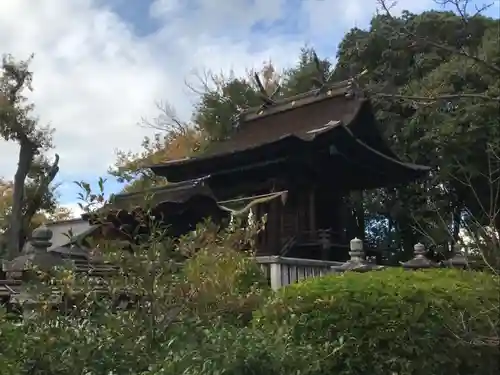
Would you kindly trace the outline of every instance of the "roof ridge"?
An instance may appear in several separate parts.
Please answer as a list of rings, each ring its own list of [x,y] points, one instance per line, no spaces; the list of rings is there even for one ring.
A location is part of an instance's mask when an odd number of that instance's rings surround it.
[[[252,107],[242,110],[239,114],[240,118],[248,116],[252,118],[242,120],[247,121],[255,119],[255,118],[280,112],[280,110],[275,111],[278,107],[286,105],[293,102],[302,101],[303,99],[314,98],[318,100],[309,101],[305,104],[310,104],[314,102],[344,94],[345,94],[352,88],[353,78],[342,81],[330,83],[320,88],[313,89],[294,95],[276,100],[274,104],[266,108],[262,108],[262,106]],[[294,108],[301,107],[301,102],[295,103]],[[270,111],[272,113],[265,113]],[[327,95],[324,93],[330,93]]]

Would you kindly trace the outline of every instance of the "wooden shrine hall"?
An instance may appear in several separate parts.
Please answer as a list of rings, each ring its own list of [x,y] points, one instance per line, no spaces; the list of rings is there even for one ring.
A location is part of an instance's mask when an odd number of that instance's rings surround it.
[[[150,167],[156,175],[165,177],[171,184],[154,190],[156,203],[182,207],[191,212],[187,217],[198,222],[202,216],[216,216],[220,219],[225,207],[237,203],[244,205],[256,200],[261,202],[251,208],[257,218],[267,215],[266,227],[258,241],[258,255],[281,255],[291,257],[330,260],[345,260],[348,256],[348,244],[354,233],[348,233],[343,217],[343,199],[349,192],[403,184],[426,175],[430,168],[404,162],[387,146],[377,128],[374,112],[369,99],[352,88],[350,81],[325,86],[297,96],[275,101],[270,99],[261,107],[240,113],[232,136],[225,140],[212,143],[203,154]],[[121,206],[144,199],[144,194],[116,195],[116,201]]]

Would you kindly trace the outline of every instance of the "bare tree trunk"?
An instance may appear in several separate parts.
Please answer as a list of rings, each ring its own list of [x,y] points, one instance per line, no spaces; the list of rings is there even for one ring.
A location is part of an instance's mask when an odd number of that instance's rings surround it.
[[[34,148],[32,143],[28,140],[24,140],[20,142],[20,144],[18,167],[14,179],[12,210],[8,234],[7,254],[9,259],[15,258],[21,252],[20,241],[21,234],[23,231],[23,208],[25,189],[25,182],[30,169],[34,154]]]
[[[26,207],[25,208],[22,217],[22,222],[21,231],[19,234],[19,249],[22,249],[25,241],[28,234],[27,231],[34,216],[40,208],[42,204],[43,196],[48,192],[50,184],[52,183],[56,176],[59,171],[59,156],[57,153],[55,156],[55,160],[48,170],[46,174],[42,178],[33,195],[29,200],[22,205]]]

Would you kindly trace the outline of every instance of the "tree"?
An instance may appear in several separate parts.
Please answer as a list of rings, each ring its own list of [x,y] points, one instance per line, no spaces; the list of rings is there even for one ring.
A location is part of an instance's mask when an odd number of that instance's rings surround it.
[[[411,250],[411,245],[424,236],[437,245],[457,241],[464,210],[472,210],[477,218],[481,216],[477,207],[499,207],[489,197],[498,196],[492,191],[494,178],[478,178],[477,174],[485,176],[493,164],[493,154],[485,152],[486,138],[490,144],[500,140],[495,134],[498,103],[498,47],[494,37],[499,21],[476,14],[468,16],[464,1],[448,1],[456,6],[457,12],[426,12],[417,15],[405,12],[399,17],[392,17],[388,3],[381,1],[383,12],[373,18],[369,30],[352,29],[339,46],[338,61],[334,74],[337,80],[364,74],[357,79],[359,85],[369,93],[376,109],[378,118],[387,139],[398,153],[410,156],[414,161],[434,167],[431,179],[424,184],[413,184],[397,190],[382,189],[372,194],[366,203],[373,225],[380,223],[381,214],[389,224],[382,226],[391,239],[386,242]],[[473,189],[463,173],[477,171]]]
[[[181,121],[177,116],[172,108],[167,104],[157,104],[160,114],[151,121],[147,119],[143,119],[140,125],[161,131],[152,138],[145,137],[142,143],[143,151],[138,153],[119,151],[117,153],[117,159],[114,166],[109,171],[110,174],[118,179],[118,181],[127,183],[124,192],[132,192],[144,190],[154,186],[160,186],[168,182],[163,178],[160,178],[151,173],[146,167],[171,160],[182,159],[199,150],[204,140],[203,133],[189,124]]]
[[[344,39],[339,49],[339,62],[336,68],[336,76],[343,78],[365,72],[357,81],[372,97],[380,121],[392,147],[401,153],[412,156],[413,160],[433,167],[432,178],[424,183],[411,184],[397,190],[383,189],[374,192],[365,202],[373,232],[370,236],[378,243],[385,241],[410,249],[412,243],[422,239],[447,251],[458,242],[476,252],[485,261],[487,269],[498,277],[500,265],[500,132],[498,113],[500,102],[500,49],[498,43],[499,20],[481,16],[485,6],[472,13],[468,10],[469,0],[443,0],[436,3],[453,7],[454,11],[443,12],[429,11],[418,15],[404,12],[400,18],[391,15],[391,6],[384,0],[378,0],[383,12],[373,18],[369,30],[353,29]],[[487,337],[478,336],[471,328],[475,318],[463,319],[463,332],[452,332],[460,339],[474,345],[498,345],[499,334],[497,324],[491,323],[491,334]],[[498,303],[487,308],[498,313]]]
[[[57,205],[55,201],[55,188],[51,186],[51,191],[46,195],[39,209],[31,218],[29,222],[24,223],[25,227],[23,229],[24,233],[30,234],[36,228],[45,223],[53,221],[68,220],[73,216],[71,210]],[[7,245],[6,233],[8,236],[9,221],[12,210],[13,194],[13,183],[9,181],[0,178],[0,259],[6,255]],[[32,186],[32,182],[28,180],[26,189],[28,197],[32,196],[36,186]]]
[[[332,67],[333,67],[332,63],[326,59],[318,59],[318,58],[314,49],[309,47],[303,47],[299,54],[298,61],[294,67],[285,70],[282,76],[283,84],[283,96],[287,97],[303,93],[315,88],[320,82],[316,82],[319,80],[331,81],[333,77]],[[319,77],[322,71],[323,77]]]
[[[24,91],[32,89],[31,85],[33,75],[29,68],[31,58],[25,61],[16,61],[11,55],[3,56],[0,77],[0,136],[7,141],[13,141],[19,144],[18,164],[13,183],[12,192],[12,205],[8,221],[7,244],[8,256],[11,258],[16,256],[22,248],[29,224],[34,216],[43,205],[53,201],[52,192],[49,186],[54,179],[59,169],[58,165],[59,157],[57,156],[51,165],[42,153],[52,146],[51,139],[52,129],[39,125],[37,118],[32,115],[34,107],[24,95]],[[32,182],[31,190],[27,184],[28,179]]]
[[[143,119],[139,125],[160,131],[152,138],[145,137],[142,144],[143,151],[137,153],[118,151],[116,164],[108,171],[111,175],[117,178],[119,182],[127,182],[124,192],[140,191],[154,186],[158,186],[168,183],[164,178],[160,178],[151,173],[146,167],[155,164],[183,158],[203,151],[213,141],[225,138],[232,132],[239,110],[259,105],[258,91],[257,84],[253,80],[256,72],[250,71],[246,77],[238,78],[231,74],[227,77],[223,74],[213,74],[207,71],[204,76],[198,75],[199,87],[192,85],[188,85],[192,91],[200,95],[199,101],[195,107],[191,121],[187,122],[180,119],[173,108],[168,103],[158,104],[159,115],[151,120]],[[259,73],[262,78],[260,80],[265,90],[270,93],[276,90],[280,78],[271,62],[265,64]]]
[[[409,131],[427,126],[426,136],[420,139],[419,145],[440,145],[439,150],[440,156],[439,163],[441,175],[450,181],[451,190],[455,192],[458,199],[470,213],[484,224],[491,224],[500,232],[500,215],[498,209],[500,202],[498,184],[491,184],[499,178],[499,162],[497,150],[500,144],[500,133],[498,117],[498,108],[500,101],[500,50],[498,43],[498,33],[499,21],[480,16],[481,9],[473,15],[468,14],[468,1],[458,0],[445,0],[445,4],[454,6],[458,15],[454,18],[458,26],[458,36],[453,44],[447,44],[410,32],[404,27],[401,32],[413,38],[414,42],[429,46],[435,51],[447,54],[450,58],[422,79],[410,83],[403,93],[403,97],[436,98],[425,106],[416,106],[416,121],[410,123]]]
[[[195,106],[192,118],[195,128],[204,133],[208,141],[206,145],[211,141],[221,140],[227,138],[233,131],[237,122],[237,115],[246,108],[258,106],[260,102],[256,85],[252,80],[253,72],[249,72],[245,77],[236,77],[232,71],[228,76],[221,74],[214,74],[209,72],[203,77],[199,77],[201,85],[201,89],[190,86],[193,91],[199,95],[199,101]]]
[[[13,184],[11,182],[0,179],[0,259],[4,254],[4,246],[3,242],[5,241],[4,235],[5,229],[8,224],[8,218],[10,215],[12,205],[11,202],[13,188]]]

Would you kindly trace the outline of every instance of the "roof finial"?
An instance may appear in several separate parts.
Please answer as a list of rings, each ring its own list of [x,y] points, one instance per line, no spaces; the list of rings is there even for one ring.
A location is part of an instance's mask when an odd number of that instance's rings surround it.
[[[322,93],[326,90],[328,82],[329,82],[333,75],[333,71],[327,74],[327,67],[324,62],[322,63],[319,59],[315,51],[312,51],[312,58],[314,62],[317,73],[316,77],[312,77],[313,84],[317,89],[316,96]]]
[[[255,73],[254,76],[255,81],[257,86],[259,90],[259,96],[263,103],[259,109],[259,113],[262,110],[272,106],[276,104],[276,102],[274,98],[279,92],[281,88],[279,84],[277,85],[275,89],[271,95],[268,94],[259,77],[258,73]]]

